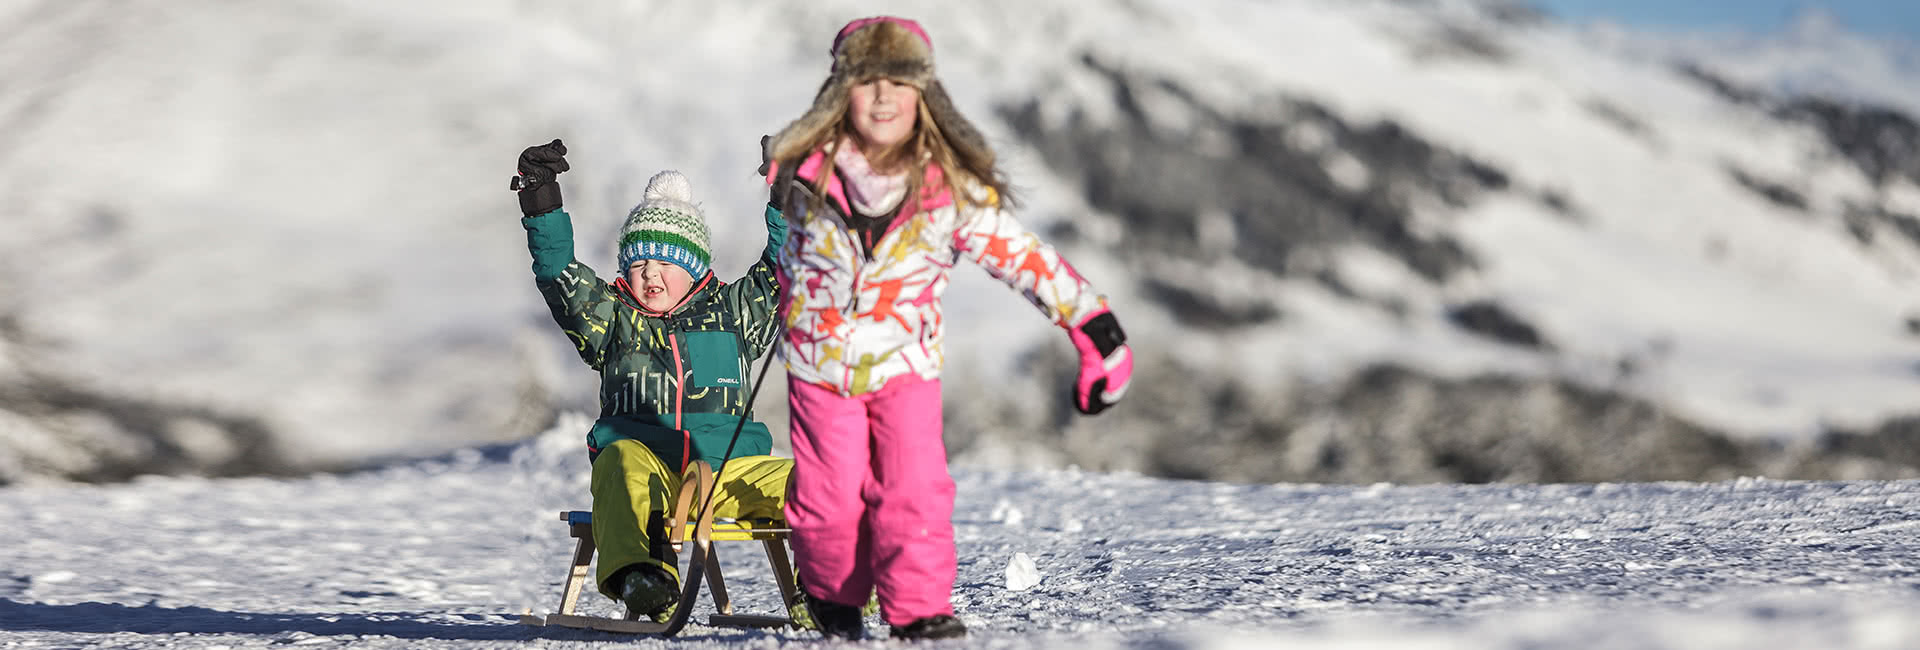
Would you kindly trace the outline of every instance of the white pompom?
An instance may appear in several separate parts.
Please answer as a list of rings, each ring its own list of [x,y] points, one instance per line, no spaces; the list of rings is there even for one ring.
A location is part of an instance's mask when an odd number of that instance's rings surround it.
[[[658,173],[650,179],[644,192],[645,197],[649,200],[669,199],[688,203],[692,203],[692,194],[690,184],[684,175],[674,170],[666,170]]]

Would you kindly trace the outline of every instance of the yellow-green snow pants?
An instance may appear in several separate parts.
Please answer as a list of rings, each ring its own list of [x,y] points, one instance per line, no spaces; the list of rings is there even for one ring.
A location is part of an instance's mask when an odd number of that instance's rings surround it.
[[[678,569],[664,532],[664,516],[672,511],[681,484],[680,474],[640,442],[625,439],[616,441],[601,451],[594,462],[591,483],[594,542],[598,549],[596,581],[602,594],[618,599],[621,586],[610,580],[621,569],[640,563],[660,565],[678,579]],[[713,505],[714,517],[740,519],[781,519],[793,460],[764,455],[739,457],[726,462],[717,480],[718,492]]]

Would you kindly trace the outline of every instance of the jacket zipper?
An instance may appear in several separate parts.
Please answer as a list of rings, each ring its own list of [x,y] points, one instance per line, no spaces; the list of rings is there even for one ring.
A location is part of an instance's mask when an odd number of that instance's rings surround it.
[[[668,319],[669,326],[668,337],[673,358],[676,376],[675,389],[675,429],[680,431],[683,436],[683,452],[679,470],[683,474],[690,461],[690,452],[691,446],[690,433],[684,429],[683,421],[686,374],[683,366],[682,355],[679,348],[677,334],[671,327],[671,319]]]
[[[895,223],[906,208],[906,201],[913,197],[904,197],[901,204],[895,207],[887,223],[881,225],[881,234],[874,239],[871,250],[850,224],[849,220],[855,218],[849,215],[841,214],[841,228],[855,251],[854,262],[854,293],[851,314],[858,314],[861,302],[861,287],[862,271],[866,260],[873,259],[875,253],[900,224]],[[859,218],[869,218],[862,214]]]
[[[853,262],[852,302],[848,317],[855,317],[859,313],[861,304],[861,283],[863,267],[867,252],[857,236],[853,232],[843,219],[841,229],[856,252]]]

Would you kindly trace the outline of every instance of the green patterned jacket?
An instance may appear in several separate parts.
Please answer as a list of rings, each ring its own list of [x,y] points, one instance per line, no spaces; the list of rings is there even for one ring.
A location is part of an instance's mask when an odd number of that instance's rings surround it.
[[[642,442],[667,464],[683,468],[691,459],[701,459],[718,468],[740,419],[747,418],[731,457],[770,454],[772,437],[766,425],[753,420],[748,397],[751,386],[750,362],[767,353],[775,335],[778,285],[773,258],[785,240],[787,227],[778,210],[767,209],[768,242],[760,258],[742,278],[732,284],[716,281],[711,272],[696,281],[691,296],[680,309],[664,317],[645,316],[632,296],[596,276],[593,270],[574,258],[571,219],[563,209],[524,219],[536,283],[554,318],[575,345],[582,360],[600,374],[600,414],[587,438],[590,458],[618,438]]]

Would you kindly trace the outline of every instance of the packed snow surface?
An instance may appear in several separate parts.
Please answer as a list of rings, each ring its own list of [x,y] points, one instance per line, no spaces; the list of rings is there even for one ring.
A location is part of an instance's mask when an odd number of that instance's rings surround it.
[[[1064,470],[1005,472],[962,470],[955,518],[960,566],[953,602],[972,636],[927,647],[1313,648],[1338,649],[1910,648],[1920,644],[1914,533],[1920,518],[1920,482],[1811,483],[1747,480],[1710,484],[1428,485],[1235,485]],[[518,625],[521,610],[552,611],[571,544],[554,512],[586,507],[586,460],[571,429],[560,428],[534,441],[345,475],[290,479],[153,478],[112,486],[29,486],[0,492],[0,647],[244,648],[282,646],[380,648],[550,647],[769,648],[818,639],[808,632],[707,628],[708,604],[676,640]],[[768,612],[778,603],[762,554],[749,544],[721,547],[739,612]],[[588,593],[587,611],[615,615],[612,602]],[[1009,589],[1014,573],[1037,582]],[[1010,569],[1024,555],[1034,566]]]

